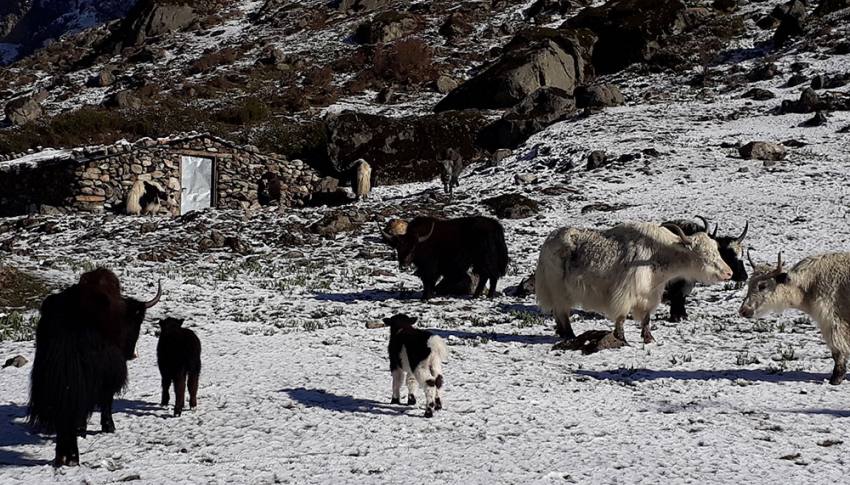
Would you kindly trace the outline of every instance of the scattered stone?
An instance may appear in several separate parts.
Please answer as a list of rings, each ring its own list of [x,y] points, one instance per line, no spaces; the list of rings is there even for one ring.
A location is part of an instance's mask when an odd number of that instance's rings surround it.
[[[784,100],[778,110],[779,114],[792,113],[813,113],[820,110],[827,111],[845,111],[850,110],[850,95],[845,93],[833,92],[824,93],[820,95],[814,91],[811,87],[807,87],[802,92],[799,99],[795,101],[789,100]]]
[[[778,161],[784,159],[786,154],[785,146],[776,143],[761,141],[752,141],[739,148],[739,154],[745,159],[754,159],[766,161]]]
[[[351,220],[347,215],[341,214],[328,214],[321,220],[310,226],[311,232],[315,233],[327,238],[334,238],[338,233],[352,231],[355,227]]]
[[[516,193],[511,193],[489,198],[481,201],[481,203],[489,208],[499,219],[521,219],[530,217],[540,212],[540,206],[538,202],[523,195]]]
[[[243,241],[237,236],[230,236],[225,238],[224,242],[224,246],[230,248],[233,252],[244,255],[250,254],[252,251],[251,246]]]
[[[413,14],[391,10],[377,15],[370,20],[360,25],[355,34],[355,38],[358,42],[368,44],[386,44],[411,34],[415,32],[420,26],[420,21],[418,17]]]
[[[155,222],[145,222],[141,224],[140,229],[140,233],[143,234],[154,232],[157,230],[158,226],[159,225]]]
[[[818,90],[823,89],[836,89],[844,86],[850,82],[850,73],[846,73],[844,74],[832,76],[820,74],[812,78],[810,85],[812,89]]]
[[[823,111],[817,111],[815,115],[810,119],[805,121],[800,125],[806,127],[811,127],[822,126],[828,123],[827,114]]]
[[[126,90],[115,93],[106,99],[105,104],[109,106],[113,106],[126,109],[140,109],[142,106],[142,100],[134,94],[131,90]]]
[[[771,91],[767,89],[759,88],[752,88],[743,94],[741,98],[751,99],[759,101],[769,100],[775,98],[775,94]]]
[[[600,108],[618,106],[624,104],[624,97],[616,85],[606,83],[590,86],[577,88],[575,92],[576,102],[577,108]]]
[[[586,170],[593,170],[604,166],[608,164],[608,158],[606,152],[602,150],[593,150],[588,156],[587,161]]]
[[[498,165],[502,161],[508,157],[512,155],[512,150],[505,148],[501,148],[494,151],[491,157],[491,161],[492,161],[494,165]]]
[[[106,87],[110,86],[115,83],[116,79],[115,75],[109,70],[102,70],[95,75],[89,79],[88,85],[92,87]]]
[[[825,447],[830,447],[843,444],[843,440],[827,439],[817,443],[818,446]]]
[[[520,184],[532,184],[538,182],[538,176],[534,174],[517,174],[515,177],[516,182]]]
[[[791,87],[799,85],[804,83],[808,81],[808,77],[806,75],[799,73],[795,73],[787,80],[786,85],[787,87]]]
[[[454,12],[448,16],[439,29],[439,34],[450,40],[454,40],[467,37],[473,32],[474,28],[463,13],[459,12]]]
[[[765,63],[755,66],[747,75],[748,80],[755,82],[773,79],[775,77],[780,73],[780,71],[776,64],[771,62],[772,63]]]
[[[17,355],[17,356],[10,358],[6,360],[3,366],[4,369],[8,367],[13,367],[18,368],[22,367],[28,363],[28,361],[25,357],[21,355]]]
[[[580,212],[583,214],[596,211],[601,212],[613,212],[625,209],[632,206],[628,205],[630,204],[620,203],[611,204],[605,203],[593,203],[582,207]]]
[[[807,143],[798,140],[792,139],[788,139],[790,140],[783,141],[781,145],[792,148],[799,148],[808,145]]]
[[[446,94],[452,91],[458,87],[458,83],[450,77],[445,75],[440,75],[435,82],[435,87],[437,91],[442,94]]]
[[[611,331],[599,330],[590,330],[579,335],[573,339],[561,341],[553,346],[553,350],[567,350],[580,351],[586,355],[594,353],[603,350],[620,348],[627,345],[625,341],[618,339]]]

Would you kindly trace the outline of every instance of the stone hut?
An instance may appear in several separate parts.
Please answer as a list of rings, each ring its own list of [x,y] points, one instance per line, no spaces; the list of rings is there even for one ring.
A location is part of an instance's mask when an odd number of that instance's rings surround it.
[[[163,214],[177,215],[208,207],[246,209],[258,204],[258,181],[267,171],[277,174],[282,183],[281,206],[299,207],[313,191],[319,180],[318,174],[306,164],[298,160],[289,161],[273,154],[264,154],[254,147],[236,145],[213,135],[192,133],[163,139],[144,138],[134,143],[123,141],[112,145],[63,150],[48,149],[38,152],[0,158],[0,216],[12,216],[48,210],[52,208],[93,212],[120,211],[123,207],[127,193],[137,180],[151,181],[160,185],[168,195],[168,201],[161,209]]]

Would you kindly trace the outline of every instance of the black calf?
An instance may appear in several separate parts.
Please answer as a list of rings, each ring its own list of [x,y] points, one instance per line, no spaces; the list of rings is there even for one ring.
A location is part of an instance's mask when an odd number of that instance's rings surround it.
[[[193,331],[182,328],[183,319],[169,318],[159,321],[161,331],[157,348],[157,361],[161,376],[162,388],[162,396],[161,405],[167,406],[169,402],[169,388],[173,382],[175,397],[174,416],[180,416],[184,407],[186,388],[188,384],[190,398],[189,405],[194,409],[197,405],[197,394],[199,378],[201,367],[201,342]]]

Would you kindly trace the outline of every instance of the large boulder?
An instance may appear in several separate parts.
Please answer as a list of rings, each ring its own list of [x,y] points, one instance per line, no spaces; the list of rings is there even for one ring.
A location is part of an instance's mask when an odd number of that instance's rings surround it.
[[[121,44],[125,46],[141,45],[149,38],[156,37],[187,28],[198,20],[198,15],[193,7],[185,2],[174,2],[158,0],[141,0],[131,11],[124,20],[119,33]]]
[[[486,199],[480,202],[489,208],[499,219],[521,219],[530,217],[536,214],[540,211],[540,204],[536,201],[518,193],[510,193]]]
[[[601,6],[584,8],[579,14],[567,21],[566,26],[574,28],[586,28],[594,32],[598,37],[593,56],[593,64],[599,72],[605,73],[616,72],[633,63],[649,61],[658,50],[665,38],[682,32],[687,25],[687,8],[681,0],[612,0]]]
[[[435,108],[437,112],[455,109],[501,109],[511,107],[542,87],[556,87],[571,95],[576,87],[586,82],[590,74],[586,67],[595,37],[586,32],[576,32],[560,31],[557,38],[538,38],[529,45],[521,41],[517,41],[507,44],[506,51],[495,63],[448,94]]]
[[[38,100],[34,97],[28,96],[24,96],[12,100],[7,103],[5,107],[5,113],[9,121],[17,125],[22,125],[37,119],[44,113]]]
[[[475,144],[476,136],[487,121],[479,112],[461,112],[453,111],[424,116],[396,118],[348,111],[329,115],[325,120],[325,136],[327,140],[327,154],[333,170],[341,172],[347,168],[352,161],[362,158],[370,161],[374,175],[380,183],[400,183],[431,180],[441,173],[441,167],[437,160],[448,148],[452,148],[467,160],[475,158],[479,154]]]
[[[575,99],[562,89],[554,87],[543,87],[528,96],[520,103],[513,107],[500,119],[492,123],[483,129],[479,137],[479,145],[491,151],[503,148],[514,148],[518,146],[534,134],[574,112],[576,108]]]

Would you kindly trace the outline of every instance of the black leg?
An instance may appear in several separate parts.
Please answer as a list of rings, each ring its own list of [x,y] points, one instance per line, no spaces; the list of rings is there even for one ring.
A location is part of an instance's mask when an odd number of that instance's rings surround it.
[[[669,284],[667,291],[670,304],[670,311],[669,322],[677,322],[685,320],[688,318],[686,310],[686,295],[688,283],[682,280],[677,280]]]
[[[103,398],[101,402],[101,411],[100,409],[102,433],[115,433],[115,427],[112,416],[113,395],[111,394]]]
[[[187,380],[186,372],[180,372],[176,377],[174,381],[175,395],[175,399],[174,416],[180,416],[184,407],[185,401],[185,396]]]
[[[486,278],[480,275],[479,274],[479,279],[474,293],[473,296],[474,299],[480,298],[483,293],[487,280]]]
[[[77,437],[75,431],[75,426],[61,428],[57,430],[56,449],[53,467],[70,466],[79,466],[79,453],[77,445]]]
[[[406,404],[410,406],[410,405],[414,405],[416,404],[416,400],[415,396],[411,393],[409,393],[407,398],[407,402]]]
[[[161,381],[162,389],[161,406],[168,406],[170,399],[169,388],[172,382],[170,378],[163,377]]]
[[[498,277],[491,277],[490,280],[490,287],[488,293],[488,298],[493,299],[496,295],[498,281]]]
[[[558,336],[566,340],[571,340],[577,338],[573,330],[571,325],[569,313],[568,312],[563,314],[556,313],[555,315],[557,324],[556,328],[556,332]]]
[[[190,398],[189,400],[190,404],[190,408],[194,409],[197,405],[197,395],[199,380],[199,373],[194,373],[188,376],[188,389]]]

